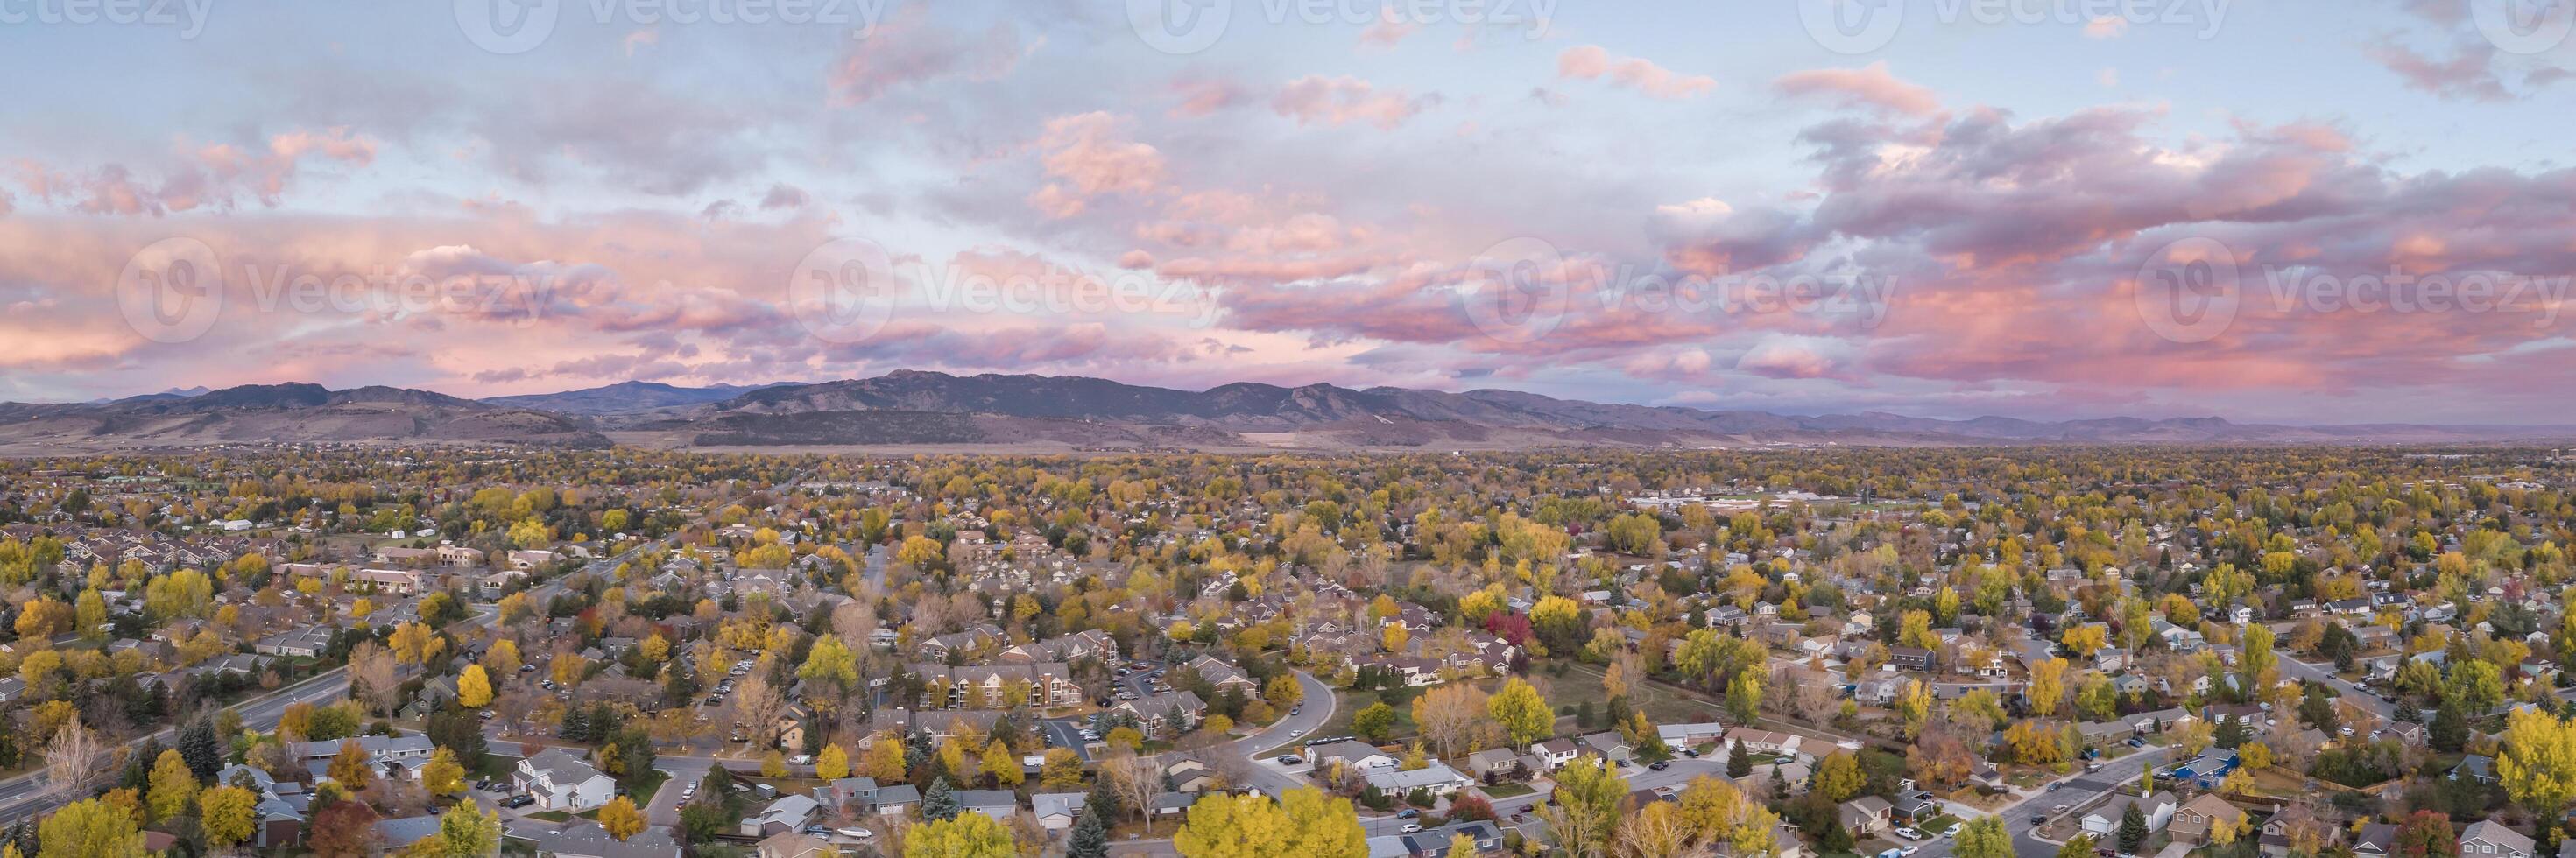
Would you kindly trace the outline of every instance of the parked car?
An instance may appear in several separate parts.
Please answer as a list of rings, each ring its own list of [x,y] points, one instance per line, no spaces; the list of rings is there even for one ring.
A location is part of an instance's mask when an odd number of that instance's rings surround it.
[[[857,839],[867,839],[873,837],[873,832],[865,828],[853,827],[846,827],[833,830],[836,835]]]
[[[2046,820],[2046,816],[2041,814],[2033,814],[2030,818],[2029,824],[2035,828],[2044,824]]]
[[[1299,765],[1303,763],[1302,758],[1294,755],[1282,755],[1276,758],[1278,762],[1284,765]]]
[[[534,796],[527,794],[520,794],[511,797],[502,802],[502,807],[513,808],[519,808],[535,804]]]
[[[795,765],[808,765],[813,763],[813,755],[804,754],[799,754],[789,760],[790,764]]]
[[[1649,765],[1650,770],[1659,771],[1667,770],[1670,766],[1669,761],[1658,761]]]
[[[1422,828],[1419,824],[1407,823],[1400,827],[1400,833],[1408,834],[1421,832]]]
[[[1396,815],[1401,819],[1413,819],[1419,817],[1419,811],[1414,809],[1408,809]]]

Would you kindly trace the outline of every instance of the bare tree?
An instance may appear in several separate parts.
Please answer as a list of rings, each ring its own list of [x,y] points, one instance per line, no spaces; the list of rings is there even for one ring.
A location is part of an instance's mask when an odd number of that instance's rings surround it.
[[[1414,708],[1417,727],[1433,753],[1449,760],[1477,750],[1490,735],[1494,724],[1487,712],[1487,694],[1469,683],[1452,683],[1436,687],[1416,701]]]
[[[776,717],[785,704],[782,696],[773,688],[764,671],[756,670],[745,676],[737,686],[730,704],[737,721],[760,743],[765,745],[772,733]]]
[[[388,713],[399,703],[400,685],[394,656],[375,641],[361,641],[351,649],[348,662],[349,680],[352,690],[376,714]]]
[[[1109,783],[1111,791],[1122,802],[1135,808],[1146,823],[1147,833],[1151,834],[1152,812],[1151,801],[1161,791],[1162,777],[1159,765],[1147,758],[1138,757],[1123,746],[1113,746],[1110,756],[1101,763],[1101,775]]]
[[[122,767],[102,759],[108,751],[108,745],[75,717],[57,731],[44,754],[48,793],[61,804],[89,797],[94,792],[104,774]]]

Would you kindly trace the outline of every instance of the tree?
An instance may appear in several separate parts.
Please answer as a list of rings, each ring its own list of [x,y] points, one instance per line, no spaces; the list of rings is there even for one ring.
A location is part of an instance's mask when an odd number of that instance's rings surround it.
[[[177,746],[193,775],[201,784],[212,782],[224,767],[224,742],[220,739],[213,717],[206,715],[189,724],[177,737]]]
[[[106,753],[108,745],[91,731],[75,716],[56,730],[48,745],[44,755],[46,778],[49,793],[59,801],[66,802],[90,797],[102,775],[101,759]]]
[[[1835,751],[1821,760],[1813,777],[1813,789],[1830,801],[1838,804],[1857,796],[1866,786],[1867,779],[1856,757],[1845,751]]]
[[[147,803],[152,820],[162,820],[185,815],[195,802],[199,785],[180,754],[175,750],[162,750],[151,770]]]
[[[1353,715],[1352,727],[1354,734],[1372,743],[1381,743],[1391,736],[1395,719],[1395,713],[1392,707],[1381,701],[1362,708]]]
[[[600,809],[596,819],[610,836],[622,842],[645,829],[645,819],[630,797],[618,796]]]
[[[1763,672],[1755,669],[1745,669],[1738,672],[1728,688],[1727,705],[1730,714],[1740,723],[1751,723],[1758,714],[1766,683]]]
[[[373,827],[380,817],[363,801],[340,801],[332,803],[315,813],[309,825],[305,845],[319,858],[365,858],[380,854]]]
[[[931,786],[924,794],[920,809],[924,820],[944,821],[958,816],[963,810],[961,803],[953,794],[953,790],[945,776],[936,777]]]
[[[210,843],[220,849],[249,840],[254,832],[254,814],[258,796],[244,788],[227,785],[220,785],[203,791],[198,798],[201,827]]]
[[[827,633],[815,640],[806,659],[797,672],[800,679],[828,684],[835,688],[845,689],[857,681],[857,656],[835,634]]]
[[[326,771],[333,780],[352,793],[363,792],[373,780],[373,769],[369,756],[354,739],[344,739]]]
[[[1262,795],[1209,794],[1191,805],[1182,828],[1174,835],[1174,850],[1189,858],[1251,858],[1274,855],[1366,855],[1365,834],[1348,799],[1327,799],[1314,788],[1301,788],[1288,792],[1280,803]]]
[[[433,795],[443,797],[461,794],[465,790],[464,769],[453,750],[447,747],[436,747],[432,757],[421,770],[421,778],[425,788]]]
[[[484,667],[479,664],[468,664],[458,676],[458,704],[466,708],[479,709],[490,704],[494,695],[492,685]]]
[[[1001,789],[1015,788],[1025,780],[1024,770],[1019,758],[1004,742],[997,738],[989,743],[979,755],[982,769]]]
[[[2438,707],[2434,718],[2427,728],[2429,744],[2437,751],[2452,753],[2460,751],[2467,741],[2468,729],[2466,719],[2458,702],[2446,699]]]
[[[126,858],[144,854],[143,837],[131,812],[101,799],[90,798],[71,803],[43,820],[38,826],[39,858]]]
[[[911,829],[907,835],[903,852],[904,858],[1016,858],[1018,850],[1011,833],[997,821],[982,813],[965,813],[945,819],[931,821]]]
[[[1615,840],[1618,853],[1626,858],[1675,858],[1686,852],[1691,831],[1675,803],[1657,801],[1648,803],[1617,825]],[[1477,854],[1470,839],[1468,850],[1460,854],[1471,856]]]
[[[1629,791],[1623,778],[1600,757],[1585,756],[1569,764],[1557,773],[1556,805],[1540,808],[1540,815],[1553,839],[1571,854],[1583,858],[1597,858],[1606,854],[1619,817],[1619,804]]]
[[[1727,765],[1727,775],[1731,778],[1742,778],[1751,774],[1753,766],[1746,748],[1740,737],[1731,742]]]
[[[1489,735],[1489,696],[1471,683],[1457,682],[1437,686],[1414,700],[1412,711],[1416,729],[1436,755],[1453,759],[1480,749],[1483,742]]]
[[[2030,680],[2026,693],[2031,711],[2041,717],[2050,717],[2066,694],[2065,675],[2068,664],[2064,658],[2052,658],[2033,664],[2030,674]]]
[[[1283,672],[1272,677],[1264,686],[1263,697],[1275,709],[1282,711],[1288,710],[1301,702],[1304,694],[1302,686],[1294,674]]]
[[[2532,709],[2518,709],[2509,714],[2501,754],[2495,762],[2500,783],[2511,798],[2542,819],[2558,819],[2569,801],[2576,798],[2576,724]]]
[[[907,769],[904,746],[900,738],[889,734],[881,734],[874,738],[867,751],[862,774],[875,779],[881,783],[889,783],[904,779]]]
[[[2452,858],[2458,854],[2458,840],[2446,814],[2425,810],[2418,810],[2402,822],[2395,835],[2391,846],[2392,854],[2404,858]]]
[[[1554,714],[1537,690],[1519,677],[1513,677],[1488,700],[1488,714],[1501,726],[1515,747],[1524,746],[1548,738],[1554,734]]]
[[[1108,858],[1110,846],[1107,823],[1104,819],[1105,814],[1087,805],[1085,811],[1078,820],[1067,842],[1066,858]]]
[[[771,750],[764,755],[760,770],[763,776],[774,779],[787,777],[788,772],[786,762],[783,754],[776,750]]]
[[[2079,833],[2062,845],[2057,854],[2057,858],[2096,858],[2096,845],[2091,835]]]
[[[850,770],[850,764],[846,751],[837,743],[828,743],[821,750],[816,759],[815,765],[817,778],[826,781],[833,781],[848,777]]]
[[[1079,756],[1070,749],[1059,747],[1046,749],[1041,767],[1040,781],[1042,787],[1051,790],[1067,790],[1081,787],[1084,776],[1083,767]]]
[[[1956,858],[2012,858],[2015,854],[2012,838],[2000,817],[1989,815],[1970,820],[1957,832],[1953,853]]]
[[[418,858],[482,858],[496,853],[499,846],[501,827],[497,814],[483,812],[476,802],[458,802],[441,816],[437,832],[408,848],[404,854]]]
[[[2133,853],[2144,840],[2149,833],[2143,812],[2140,807],[2140,802],[2131,802],[2125,809],[2117,832],[2122,851]]]

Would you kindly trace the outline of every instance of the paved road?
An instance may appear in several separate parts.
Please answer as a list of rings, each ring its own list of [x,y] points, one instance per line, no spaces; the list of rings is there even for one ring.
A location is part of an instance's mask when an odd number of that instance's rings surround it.
[[[2380,699],[2375,692],[2344,680],[2334,674],[2332,664],[2312,664],[2285,657],[2278,661],[2282,675],[2288,678],[2321,682],[2339,695],[2341,700],[2362,708],[2374,714],[2383,725],[2394,722],[2395,704]]]
[[[1251,761],[1250,776],[1253,785],[1276,798],[1297,787],[1310,785],[1304,776],[1312,765],[1284,766],[1261,754],[1274,748],[1301,741],[1329,721],[1335,712],[1336,700],[1331,687],[1305,671],[1295,671],[1295,675],[1303,692],[1297,714],[1284,716],[1266,728],[1236,741],[1235,750]]]

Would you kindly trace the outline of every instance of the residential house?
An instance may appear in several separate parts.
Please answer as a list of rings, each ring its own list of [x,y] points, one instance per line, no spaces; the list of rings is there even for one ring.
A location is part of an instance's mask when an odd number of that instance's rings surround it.
[[[535,797],[537,809],[578,812],[602,806],[609,802],[615,790],[615,781],[585,761],[574,751],[559,747],[550,747],[534,756],[520,760],[513,775],[513,784],[518,791]]]
[[[2202,793],[2180,807],[2169,822],[2174,838],[2206,843],[2209,839],[2209,832],[2217,825],[2239,825],[2245,818],[2245,812],[2212,793]]]
[[[1868,836],[1887,830],[1890,825],[1892,806],[1886,799],[1876,796],[1862,796],[1842,803],[1838,809],[1838,817],[1842,825],[1856,837]]]
[[[1404,770],[1394,767],[1383,767],[1367,770],[1365,777],[1370,784],[1391,795],[1406,795],[1418,789],[1427,791],[1434,796],[1447,796],[1473,783],[1470,779],[1444,763],[1432,762],[1423,769]]]
[[[740,834],[745,837],[767,837],[783,833],[791,833],[799,831],[815,818],[821,806],[813,797],[803,794],[788,794],[780,797],[754,815],[741,821]]]
[[[1080,792],[1034,793],[1031,798],[1034,815],[1042,828],[1050,832],[1068,830],[1077,823],[1086,801],[1088,794]]]
[[[2535,858],[2537,846],[2531,838],[2495,820],[2482,820],[2468,825],[2459,836],[2459,855],[2463,858]]]
[[[2115,836],[2129,807],[2136,804],[2141,811],[2150,832],[2163,830],[2178,809],[2172,793],[2159,791],[2152,796],[2142,797],[2123,793],[2115,795],[2083,816],[2081,822],[2082,829],[2098,838]]]

